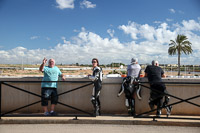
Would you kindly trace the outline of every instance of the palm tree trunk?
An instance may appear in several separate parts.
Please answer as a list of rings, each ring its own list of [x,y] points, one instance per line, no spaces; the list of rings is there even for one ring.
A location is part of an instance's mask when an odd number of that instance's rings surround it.
[[[178,53],[178,76],[180,76],[180,53]]]

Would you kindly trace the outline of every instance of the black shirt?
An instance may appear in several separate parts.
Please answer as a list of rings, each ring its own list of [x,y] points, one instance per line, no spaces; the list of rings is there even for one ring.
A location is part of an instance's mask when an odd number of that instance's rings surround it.
[[[164,73],[164,72],[161,67],[157,66],[150,65],[146,67],[145,72],[146,74],[147,72],[147,76],[150,83],[155,82],[162,82],[162,76]]]

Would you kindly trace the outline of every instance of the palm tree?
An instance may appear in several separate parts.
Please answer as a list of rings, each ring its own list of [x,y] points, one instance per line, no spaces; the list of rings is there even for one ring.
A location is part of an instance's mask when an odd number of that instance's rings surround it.
[[[169,55],[173,55],[178,54],[178,76],[180,76],[180,57],[182,53],[183,53],[187,55],[191,54],[193,50],[192,49],[191,44],[192,46],[191,42],[187,41],[188,38],[184,35],[178,35],[175,41],[174,40],[170,40],[171,44],[170,42],[168,52]]]

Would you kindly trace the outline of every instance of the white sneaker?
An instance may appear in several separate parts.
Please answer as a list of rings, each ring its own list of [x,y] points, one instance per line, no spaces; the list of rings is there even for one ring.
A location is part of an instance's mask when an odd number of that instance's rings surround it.
[[[48,112],[44,112],[45,117],[46,116],[50,116],[50,113]]]

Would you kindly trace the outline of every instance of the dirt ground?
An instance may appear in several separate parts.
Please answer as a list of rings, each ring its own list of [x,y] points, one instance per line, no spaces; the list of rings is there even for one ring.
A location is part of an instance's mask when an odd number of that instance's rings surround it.
[[[0,70],[0,76],[43,76],[43,73],[38,70],[12,70],[6,69],[4,70]],[[65,75],[87,75],[92,74],[92,70],[88,70],[90,69],[86,70],[62,70],[62,73]],[[166,72],[164,73],[168,76],[177,76],[177,72]],[[107,70],[103,69],[103,74],[106,75],[114,72],[112,71],[114,70]],[[183,76],[193,76],[192,74],[184,73],[180,74]],[[126,71],[116,71],[117,73],[121,74]],[[144,71],[142,71],[142,75],[144,75]]]
[[[0,64],[0,76],[43,76],[43,73],[38,70],[31,70],[23,69],[23,70],[20,68],[34,68],[38,69],[40,66],[40,64],[32,65],[23,65],[23,66],[19,64]],[[92,67],[91,69],[73,70],[61,70],[64,75],[87,75],[92,74]],[[119,67],[115,67],[117,68],[112,68],[112,70],[103,68],[103,74],[105,75],[115,73],[122,74],[126,73],[126,68],[125,66],[123,70],[119,70]],[[55,65],[59,68],[85,68],[85,66],[67,65]],[[165,71],[165,74],[168,76],[177,76],[178,73],[177,72]],[[198,76],[198,73],[194,74],[184,73],[186,72],[181,72],[181,76]],[[142,67],[142,73],[140,74],[144,75],[144,67]]]
[[[39,76],[41,75],[42,77],[43,73],[38,70],[0,70],[0,75],[3,76]],[[61,70],[64,75],[87,75],[92,74],[92,70]],[[106,75],[110,72],[113,72],[110,70],[103,70],[103,74]]]

